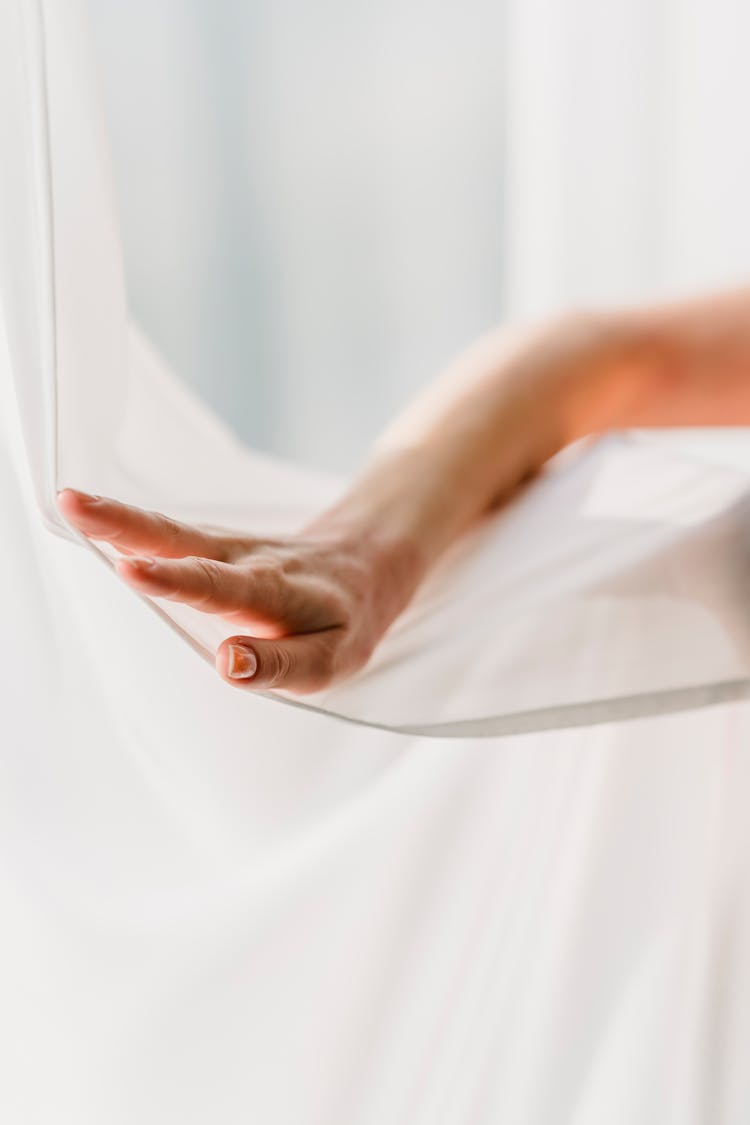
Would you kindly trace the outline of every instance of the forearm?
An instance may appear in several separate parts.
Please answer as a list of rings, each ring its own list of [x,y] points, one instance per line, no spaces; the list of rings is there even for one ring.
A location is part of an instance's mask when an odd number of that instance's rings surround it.
[[[441,379],[401,415],[376,444],[372,457],[341,502],[317,521],[319,527],[349,528],[353,535],[362,535],[381,550],[387,565],[407,553],[422,573],[458,535],[569,442],[587,435],[627,427],[750,424],[750,290],[700,300],[612,313],[577,314],[525,333],[498,331],[485,337],[449,367]]]
[[[643,364],[636,336],[612,316],[588,315],[568,316],[546,327],[511,333],[503,329],[487,335],[454,362],[433,386],[395,420],[376,444],[369,462],[338,505],[315,522],[317,526],[339,529],[349,527],[382,544],[387,554],[391,545],[413,548],[425,569],[463,531],[570,441],[596,430],[610,428],[628,405],[638,381],[635,374]],[[614,379],[617,372],[631,371],[631,382]]]

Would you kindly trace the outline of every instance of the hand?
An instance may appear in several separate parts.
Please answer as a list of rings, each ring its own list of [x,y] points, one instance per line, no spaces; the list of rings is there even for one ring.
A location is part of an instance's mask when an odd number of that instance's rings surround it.
[[[87,536],[108,541],[123,554],[116,567],[126,581],[147,595],[177,600],[222,617],[246,631],[223,642],[216,655],[217,670],[229,682],[248,687],[317,691],[358,670],[444,550],[470,525],[512,497],[517,486],[570,441],[620,427],[646,426],[750,424],[750,289],[718,297],[643,310],[567,316],[522,332],[491,331],[448,367],[442,379],[401,416],[376,447],[372,459],[339,503],[298,535],[279,540],[258,539],[179,524],[165,516],[65,489],[58,499],[63,514]]]
[[[472,522],[513,494],[515,486],[555,451],[563,400],[558,385],[574,384],[565,374],[571,369],[588,371],[600,349],[588,344],[600,334],[575,324],[541,332],[509,350],[501,333],[485,338],[455,363],[448,373],[455,386],[442,406],[418,404],[409,416],[417,426],[396,427],[396,441],[391,434],[341,500],[299,535],[281,539],[261,539],[182,524],[166,516],[67,489],[58,495],[62,514],[87,537],[107,541],[121,553],[116,570],[126,582],[145,595],[178,601],[223,618],[241,631],[221,643],[215,656],[218,674],[237,687],[286,689],[298,693],[318,691],[359,670],[441,553]]]
[[[57,498],[63,515],[86,536],[112,544],[122,555],[115,564],[122,579],[145,595],[178,601],[221,617],[242,630],[219,645],[216,655],[216,670],[231,685],[259,689],[286,689],[300,694],[320,690],[363,667],[388,626],[410,598],[418,582],[418,571],[405,552],[380,544],[369,534],[338,525],[327,529],[322,521],[309,531],[286,539],[260,539],[185,525],[160,514],[67,489]]]
[[[571,438],[608,425],[638,388],[630,331],[612,330],[607,319],[574,316],[508,340],[503,330],[485,336],[448,369],[444,380],[403,416],[342,499],[300,534],[282,539],[262,539],[181,524],[166,516],[71,490],[59,494],[60,511],[86,536],[108,542],[122,554],[115,566],[123,579],[143,594],[178,601],[223,618],[241,631],[221,643],[215,656],[218,674],[237,687],[286,689],[298,693],[318,691],[359,670],[445,548],[476,520],[513,495],[515,487]],[[610,372],[625,374],[617,382]]]

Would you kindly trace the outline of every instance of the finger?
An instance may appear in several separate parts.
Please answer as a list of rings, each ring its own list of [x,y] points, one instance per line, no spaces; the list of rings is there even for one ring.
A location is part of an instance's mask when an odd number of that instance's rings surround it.
[[[339,627],[314,633],[270,640],[237,636],[229,638],[219,646],[216,656],[216,667],[221,677],[234,686],[249,689],[282,689],[300,693],[319,691],[329,686],[336,677],[343,632]]]
[[[190,555],[200,555],[210,558],[222,559],[228,555],[230,538],[217,533],[202,531],[156,512],[144,510],[107,498],[93,496],[66,488],[58,494],[58,502],[63,515],[88,537],[105,540],[120,550],[169,558],[178,558]]]
[[[293,616],[300,596],[279,573],[252,572],[234,565],[203,557],[181,559],[123,558],[116,561],[117,571],[127,582],[148,595],[181,602],[205,612],[227,616],[239,614],[266,622],[288,622]]]

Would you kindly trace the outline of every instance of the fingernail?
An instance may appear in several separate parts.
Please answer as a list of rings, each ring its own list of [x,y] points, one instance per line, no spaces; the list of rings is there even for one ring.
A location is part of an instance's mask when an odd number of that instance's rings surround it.
[[[68,488],[60,491],[57,495],[62,495],[62,493],[67,492],[76,497],[78,501],[85,504],[97,502],[97,501],[101,500],[101,496],[94,494],[89,494],[72,488]]]
[[[240,644],[231,644],[229,647],[228,674],[230,678],[239,679],[249,679],[254,675],[257,669],[257,658],[252,649]]]
[[[155,559],[148,557],[130,557],[124,560],[131,566],[140,571],[147,571],[153,568],[155,564]]]

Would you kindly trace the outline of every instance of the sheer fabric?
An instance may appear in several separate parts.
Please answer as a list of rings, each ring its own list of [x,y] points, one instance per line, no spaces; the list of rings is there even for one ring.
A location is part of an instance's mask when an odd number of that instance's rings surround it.
[[[544,1125],[550,1122],[745,1125],[750,1099],[746,1050],[750,1029],[750,823],[748,817],[750,714],[743,704],[576,730],[494,739],[415,739],[359,727],[229,691],[203,662],[85,551],[45,532],[36,517],[22,450],[2,436],[0,511],[10,549],[0,554],[3,589],[3,721],[0,743],[0,1117],[43,1125],[200,1125],[261,1120],[271,1125],[438,1125]]]
[[[674,446],[616,438],[558,464],[517,503],[455,548],[358,678],[297,704],[410,733],[499,734],[676,710],[747,695],[750,654],[744,600],[746,586],[745,469],[708,465]],[[3,124],[7,174],[3,178],[3,288],[10,356],[39,503],[49,525],[70,536],[55,509],[55,489],[68,485],[113,495],[191,520],[259,531],[293,529],[341,488],[340,484],[242,448],[164,369],[129,322],[122,278],[118,236],[84,28],[72,7],[8,3],[5,16]],[[208,658],[228,628],[195,611],[165,603],[154,607]]]
[[[340,486],[241,450],[164,371],[123,315],[115,230],[105,193],[87,194],[100,169],[82,24],[76,6],[4,0],[0,7],[3,325],[0,353],[0,579],[4,593],[0,759],[0,1119],[44,1125],[196,1125],[261,1121],[273,1125],[492,1125],[745,1123],[750,1107],[750,869],[748,707],[738,703],[615,724],[613,694],[630,714],[636,707],[678,706],[744,690],[743,476],[654,445],[622,439],[575,460],[457,552],[374,670],[360,679],[352,715],[387,722],[413,695],[429,725],[445,721],[440,680],[454,653],[440,629],[453,611],[478,640],[447,693],[467,702],[457,721],[507,714],[502,677],[509,671],[535,726],[549,721],[564,658],[596,727],[480,740],[414,739],[229,690],[183,640],[207,644],[196,617],[166,625],[58,522],[53,489],[64,482],[116,493],[189,516],[285,525],[327,499]],[[473,673],[507,645],[478,697]],[[58,137],[45,152],[45,80],[51,129]]]

